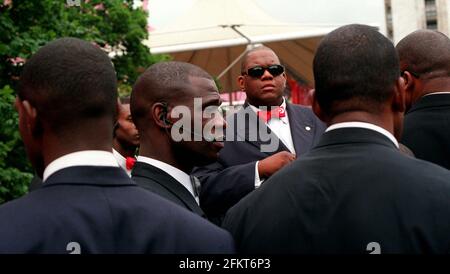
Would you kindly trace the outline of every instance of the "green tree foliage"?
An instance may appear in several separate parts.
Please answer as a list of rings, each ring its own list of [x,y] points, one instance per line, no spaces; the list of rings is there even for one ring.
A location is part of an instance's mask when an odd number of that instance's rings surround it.
[[[0,91],[0,115],[1,119],[0,124],[0,203],[1,203],[22,195],[27,191],[29,182],[30,182],[32,177],[31,168],[26,160],[24,148],[19,135],[17,113],[13,110],[12,106],[15,99],[14,92],[9,86],[5,86]]]
[[[13,107],[13,102],[21,70],[27,59],[42,46],[48,42],[61,37],[77,37],[94,43],[109,53],[117,72],[119,91],[121,95],[129,93],[133,82],[144,69],[153,63],[166,59],[168,56],[154,56],[149,53],[149,49],[141,43],[148,37],[147,26],[147,14],[142,8],[133,8],[133,0],[81,0],[77,1],[55,0],[0,0],[0,108],[1,112],[0,129],[0,203],[10,199],[24,194],[31,177],[31,169],[27,161],[17,128],[17,115]],[[77,2],[81,5],[68,5]]]

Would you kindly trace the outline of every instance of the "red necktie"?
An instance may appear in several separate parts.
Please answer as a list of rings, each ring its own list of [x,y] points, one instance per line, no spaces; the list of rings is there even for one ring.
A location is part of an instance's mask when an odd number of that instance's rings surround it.
[[[284,107],[278,106],[279,107],[275,107],[270,111],[258,111],[257,114],[258,117],[267,123],[270,119],[274,118],[278,118],[278,119],[286,116],[285,110]]]
[[[127,170],[131,170],[133,167],[136,161],[137,160],[133,157],[126,157],[126,166]]]

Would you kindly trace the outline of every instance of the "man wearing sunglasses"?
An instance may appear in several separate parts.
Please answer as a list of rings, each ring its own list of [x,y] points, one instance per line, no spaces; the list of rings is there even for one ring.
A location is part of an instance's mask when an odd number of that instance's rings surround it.
[[[234,115],[228,118],[229,129],[233,129],[232,134],[227,134],[224,149],[220,152],[218,161],[214,164],[196,169],[195,173],[202,182],[202,190],[200,196],[200,204],[209,216],[222,216],[228,209],[253,190],[258,187],[268,178],[311,148],[316,140],[324,130],[324,125],[312,112],[309,108],[288,103],[283,96],[286,83],[286,77],[285,68],[281,65],[278,57],[272,49],[263,46],[251,49],[244,57],[241,66],[241,73],[237,80],[240,87],[247,95],[247,100],[243,108]],[[272,149],[267,150],[264,146],[268,139],[276,144]],[[265,137],[263,132],[268,132]]]
[[[222,226],[230,231],[236,240],[238,252],[245,254],[400,254],[448,254],[450,238],[450,171],[425,161],[406,156],[399,152],[398,140],[404,109],[404,80],[400,77],[398,56],[392,42],[371,26],[359,25],[347,25],[333,31],[323,38],[316,51],[313,63],[315,91],[312,97],[312,109],[329,126],[316,146],[293,163],[275,174],[257,190],[228,211]]]
[[[402,142],[412,150],[417,158],[429,161],[450,169],[450,53],[450,39],[440,32],[428,30],[419,30],[407,36],[398,43],[397,48],[400,58],[402,75],[406,83],[406,102],[408,111],[405,117]]]

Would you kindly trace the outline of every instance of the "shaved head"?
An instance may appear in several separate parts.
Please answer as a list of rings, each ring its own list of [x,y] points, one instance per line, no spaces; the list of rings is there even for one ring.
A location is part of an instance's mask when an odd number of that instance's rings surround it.
[[[138,128],[141,126],[141,120],[145,121],[145,116],[152,104],[156,102],[169,102],[173,100],[180,100],[184,98],[183,96],[190,98],[193,96],[188,92],[190,85],[191,77],[205,78],[210,80],[214,80],[209,74],[199,67],[188,63],[172,61],[170,62],[163,62],[152,65],[139,77],[134,86],[133,89],[130,103],[133,120]]]
[[[423,79],[429,79],[450,76],[450,39],[441,32],[429,30],[419,30],[410,34],[401,40],[396,46],[399,56],[402,71],[407,70],[419,75]]]
[[[36,107],[41,117],[55,133],[62,134],[66,132],[71,137],[74,129],[83,131],[86,126],[84,122],[89,122],[96,119],[105,117],[110,119],[111,126],[117,114],[116,109],[117,92],[116,85],[116,73],[112,63],[106,54],[99,48],[89,42],[74,38],[61,38],[47,44],[36,52],[26,64],[21,76],[18,94],[21,100],[27,100]]]
[[[249,56],[253,53],[257,51],[270,51],[272,52],[277,56],[274,51],[270,48],[265,46],[257,46],[259,47],[255,47],[247,51],[243,57],[242,56],[241,69],[241,74],[245,72],[246,72],[246,67]],[[279,63],[279,60],[278,61]]]
[[[378,113],[388,100],[394,93],[394,88],[400,75],[398,58],[395,48],[391,42],[374,28],[366,25],[353,24],[338,28],[325,36],[319,45],[313,63],[313,67],[315,82],[315,95],[320,106],[327,114],[334,115],[350,111],[363,111],[371,113]]]

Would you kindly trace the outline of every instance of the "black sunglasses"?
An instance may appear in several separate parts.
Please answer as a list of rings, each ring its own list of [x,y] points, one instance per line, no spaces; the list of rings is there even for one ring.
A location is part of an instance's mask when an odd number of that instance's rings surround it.
[[[247,72],[243,72],[243,76],[244,75],[246,74],[254,78],[259,78],[263,75],[266,70],[274,77],[281,75],[284,71],[284,67],[281,65],[275,64],[277,65],[272,65],[267,67],[257,66],[253,67],[248,69]]]

